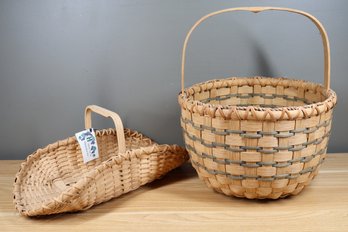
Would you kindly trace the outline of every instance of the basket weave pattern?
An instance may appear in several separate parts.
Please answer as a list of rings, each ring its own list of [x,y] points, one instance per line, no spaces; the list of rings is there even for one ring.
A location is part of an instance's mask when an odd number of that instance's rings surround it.
[[[299,193],[313,178],[317,173],[318,168],[325,158],[332,117],[332,108],[336,102],[336,96],[332,91],[329,96],[325,96],[324,88],[307,82],[284,79],[255,77],[256,78],[234,78],[205,82],[187,89],[188,96],[179,95],[179,101],[182,107],[182,114],[181,123],[183,130],[186,147],[189,152],[193,166],[207,185],[224,194],[250,198],[277,198]],[[325,98],[324,106],[322,112],[315,102],[322,102]],[[309,107],[302,107],[306,103]],[[290,106],[281,108],[277,106]],[[268,107],[265,111],[264,104]],[[232,104],[236,107],[227,106]],[[273,119],[278,116],[277,121]],[[220,105],[228,105],[224,107]]]
[[[330,133],[333,109],[337,101],[337,96],[330,88],[330,53],[328,37],[321,23],[313,16],[305,12],[287,8],[265,7],[242,7],[222,10],[211,13],[198,20],[189,31],[184,41],[181,70],[181,82],[182,90],[178,98],[181,109],[181,124],[186,147],[190,155],[192,164],[199,176],[208,186],[221,193],[241,197],[262,199],[267,198],[276,199],[290,195],[297,195],[317,175],[319,168],[325,158]],[[196,84],[188,88],[184,89],[186,49],[191,34],[197,26],[210,17],[227,12],[242,11],[248,11],[256,13],[268,10],[275,10],[289,12],[302,15],[308,18],[317,26],[322,38],[324,50],[324,85],[304,81],[281,78],[257,77],[234,77],[226,79],[214,80]]]
[[[33,153],[22,163],[14,184],[14,201],[16,209],[23,215],[28,216],[44,215],[85,210],[91,207],[136,189],[143,185],[161,177],[171,170],[179,166],[188,159],[187,152],[181,147],[174,145],[158,145],[149,138],[135,131],[124,129],[120,126],[125,144],[124,148],[125,152],[121,153],[118,141],[119,128],[111,129],[97,130],[96,134],[99,151],[99,158],[84,164],[79,144],[74,136],[51,144]]]

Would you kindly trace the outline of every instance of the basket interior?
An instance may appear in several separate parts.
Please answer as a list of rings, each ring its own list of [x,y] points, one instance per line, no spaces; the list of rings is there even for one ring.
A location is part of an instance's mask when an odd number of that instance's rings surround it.
[[[64,191],[76,183],[87,174],[103,162],[118,154],[117,136],[114,129],[96,131],[99,153],[99,158],[84,164],[78,142],[76,141],[75,137],[71,137],[65,140],[57,142],[37,151],[29,157],[26,164],[22,169],[20,178],[17,177],[15,181],[19,187],[16,192],[21,194],[15,202],[20,202],[17,208],[23,210],[34,210],[41,207],[45,203],[60,195]],[[155,144],[150,138],[146,137],[139,133],[126,129],[125,132],[126,148],[127,150],[150,146]]]
[[[186,90],[187,96],[189,100],[193,100],[212,105],[233,106],[238,106],[243,107],[250,106],[272,108],[298,106],[302,106],[325,101],[328,97],[327,92],[321,85],[300,80],[294,80],[282,78],[250,77],[232,78],[219,80],[215,80],[197,84],[191,87]]]

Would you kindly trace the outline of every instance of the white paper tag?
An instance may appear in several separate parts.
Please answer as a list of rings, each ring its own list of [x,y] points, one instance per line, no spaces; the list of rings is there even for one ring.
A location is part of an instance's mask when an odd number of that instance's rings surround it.
[[[99,157],[99,154],[98,149],[96,136],[94,131],[93,128],[92,128],[76,133],[75,135],[80,146],[83,157],[84,164]]]

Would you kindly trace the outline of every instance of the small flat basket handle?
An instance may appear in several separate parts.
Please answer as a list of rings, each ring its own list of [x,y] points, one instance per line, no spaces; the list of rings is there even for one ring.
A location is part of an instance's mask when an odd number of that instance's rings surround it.
[[[310,19],[316,26],[320,32],[322,39],[323,46],[324,50],[324,86],[328,91],[330,88],[330,49],[328,37],[326,32],[324,28],[320,22],[312,15],[306,12],[294,9],[287,8],[273,7],[240,7],[238,8],[230,8],[210,13],[204,16],[197,21],[191,28],[187,34],[184,43],[182,53],[181,76],[181,93],[184,94],[185,74],[185,66],[186,52],[187,44],[192,33],[195,29],[200,24],[207,19],[213,16],[224,13],[236,11],[248,11],[256,13],[269,10],[284,11],[302,15]]]
[[[88,129],[92,127],[91,118],[91,113],[94,112],[98,114],[108,118],[108,117],[112,119],[115,125],[117,135],[118,147],[119,153],[125,153],[126,151],[125,140],[124,129],[122,121],[120,117],[117,113],[111,111],[96,105],[90,105],[85,108],[85,128]]]

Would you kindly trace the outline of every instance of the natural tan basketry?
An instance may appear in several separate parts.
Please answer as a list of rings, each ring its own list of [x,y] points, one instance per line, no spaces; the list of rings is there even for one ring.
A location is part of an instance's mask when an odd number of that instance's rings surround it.
[[[330,58],[328,37],[321,23],[313,16],[302,11],[284,8],[262,7],[244,7],[227,9],[211,13],[203,17],[195,23],[188,33],[183,46],[182,69],[182,91],[179,97],[179,103],[182,109],[181,120],[186,148],[189,152],[193,166],[202,180],[210,187],[219,192],[239,197],[254,198],[270,198],[274,199],[297,194],[313,179],[325,158],[332,118],[332,111],[337,101],[335,92],[330,89]],[[250,11],[256,13],[266,10],[273,10],[286,11],[306,16],[315,24],[321,33],[324,49],[324,62],[325,81],[324,86],[300,80],[294,80],[282,78],[251,77],[245,78],[235,77],[196,84],[184,90],[185,59],[187,43],[193,30],[202,22],[208,18],[221,13],[236,11]]]
[[[36,151],[25,160],[16,176],[14,187],[14,201],[16,209],[23,215],[28,216],[44,215],[84,210],[133,190],[162,176],[171,170],[179,166],[189,158],[184,149],[176,145],[158,145],[149,138],[135,131],[124,129],[121,120],[117,114],[97,106],[87,106],[86,111],[85,124],[86,128],[91,128],[91,110],[106,117],[110,117],[115,121],[116,129],[96,130],[97,142],[99,149],[99,158],[85,164],[82,159],[81,150],[75,137],[71,137],[61,141],[56,142]]]

